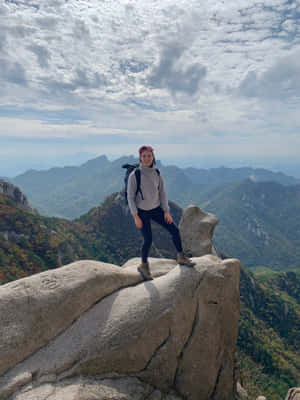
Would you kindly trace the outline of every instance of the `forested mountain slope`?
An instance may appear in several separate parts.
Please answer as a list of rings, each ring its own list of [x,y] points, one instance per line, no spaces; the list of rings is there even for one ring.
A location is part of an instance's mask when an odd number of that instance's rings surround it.
[[[132,218],[124,204],[124,199],[116,195],[109,196],[102,205],[93,209],[76,221],[70,221],[58,218],[41,216],[26,210],[9,197],[0,194],[0,283],[4,283],[51,268],[56,268],[76,260],[85,258],[99,260],[121,265],[131,257],[139,256],[142,239],[140,233],[135,227]],[[175,258],[176,254],[167,233],[157,226],[154,228],[155,236],[154,245],[150,255]],[[171,210],[175,220],[180,221],[181,209],[171,202]]]
[[[223,186],[217,190],[206,192],[199,201],[199,206],[206,211],[216,214],[220,220],[215,232],[215,241],[220,250],[240,259],[244,265],[248,267],[262,265],[278,270],[294,268],[300,268],[300,185],[290,186],[284,186],[274,182],[253,182],[249,179],[245,181]]]
[[[283,399],[288,389],[299,384],[300,380],[300,304],[299,300],[300,286],[300,273],[296,271],[276,272],[270,272],[260,275],[254,274],[243,268],[241,272],[240,292],[241,298],[241,310],[238,343],[242,382],[253,399],[262,393],[269,399]]]

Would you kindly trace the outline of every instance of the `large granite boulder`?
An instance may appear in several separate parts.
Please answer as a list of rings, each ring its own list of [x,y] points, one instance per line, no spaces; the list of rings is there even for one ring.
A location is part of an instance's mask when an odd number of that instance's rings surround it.
[[[300,400],[300,387],[296,387],[289,389],[289,390],[286,396],[285,400]]]
[[[89,377],[81,376],[64,380],[54,383],[45,383],[33,388],[26,388],[18,393],[11,399],[20,400],[120,400],[176,400],[183,400],[183,398],[172,391],[166,394],[153,386],[134,377],[97,377],[99,376]]]
[[[85,311],[102,298],[120,288],[136,284],[142,280],[138,271],[126,272],[117,266],[101,262],[84,260],[76,262],[62,268],[41,273],[0,286],[0,375],[10,368],[47,343],[54,337],[67,328]]]
[[[236,400],[248,400],[248,394],[247,392],[243,387],[240,382],[237,382],[236,393]]]
[[[179,225],[180,233],[181,233],[183,249],[185,254],[191,257],[198,257],[207,254],[213,254],[218,250],[214,249],[212,239],[214,230],[218,222],[218,218],[214,214],[206,213],[196,206],[190,204],[183,212]]]
[[[239,307],[239,279],[240,263],[234,259],[223,260],[211,255],[192,259],[196,264],[194,268],[177,265],[174,260],[149,259],[154,281],[143,282],[136,269],[137,259],[130,260],[123,268],[108,264],[91,261],[82,261],[5,285],[0,288],[1,320],[0,329],[1,337],[0,358],[1,362],[0,399],[31,400],[150,399],[154,400],[199,399],[229,400],[233,398],[235,388],[234,375],[234,353],[238,329]]]

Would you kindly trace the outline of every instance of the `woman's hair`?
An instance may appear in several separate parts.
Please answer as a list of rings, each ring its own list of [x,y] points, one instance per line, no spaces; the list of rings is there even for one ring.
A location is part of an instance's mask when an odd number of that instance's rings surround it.
[[[151,166],[155,165],[156,164],[156,160],[154,155],[154,151],[152,147],[150,146],[148,146],[144,145],[139,148],[139,156],[140,154],[139,159],[141,163],[141,156],[144,151],[151,151],[153,155],[153,162]]]

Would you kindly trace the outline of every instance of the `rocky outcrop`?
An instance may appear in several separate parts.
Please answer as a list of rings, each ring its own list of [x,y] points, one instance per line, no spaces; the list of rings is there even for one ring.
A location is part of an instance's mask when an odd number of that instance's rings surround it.
[[[289,390],[286,396],[285,400],[300,400],[300,387],[296,387],[289,389]]]
[[[0,286],[0,370],[1,374],[47,343],[74,322],[80,315],[103,297],[122,287],[135,284],[141,280],[137,272],[128,273],[114,265],[93,261],[85,260],[76,262],[55,271],[51,270],[4,285]]]
[[[218,220],[216,216],[212,214],[203,212],[199,207],[191,205],[184,210],[179,226],[182,239],[183,251],[189,256],[199,257],[208,254],[214,254],[215,250],[212,241],[214,230],[218,222]]]
[[[248,394],[247,392],[243,387],[240,382],[237,382],[236,391],[236,400],[248,400]]]
[[[0,179],[0,194],[2,194],[9,197],[20,206],[27,211],[33,213],[37,214],[37,211],[31,208],[28,202],[27,197],[23,194],[19,188],[10,183],[4,181]]]
[[[83,261],[4,285],[0,287],[0,358],[1,362],[0,399],[29,400],[38,400],[139,399],[165,400],[186,399],[195,400],[201,399],[228,400],[233,398],[234,386],[234,354],[238,328],[239,308],[239,262],[234,259],[223,260],[211,255],[192,259],[196,264],[194,268],[177,265],[175,261],[164,259],[150,259],[151,272],[155,279],[144,283],[136,269],[138,259],[132,259],[121,268],[101,262]]]
[[[45,383],[29,390],[26,387],[23,392],[18,393],[13,399],[16,400],[120,400],[182,400],[184,399],[173,391],[166,393],[139,379],[134,377],[100,377],[96,376],[92,377],[81,376],[73,378],[67,379],[60,382],[52,383]]]

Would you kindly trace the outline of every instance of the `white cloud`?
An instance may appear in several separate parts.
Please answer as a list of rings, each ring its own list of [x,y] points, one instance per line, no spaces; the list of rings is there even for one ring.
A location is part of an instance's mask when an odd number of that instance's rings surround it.
[[[20,63],[16,61],[14,62],[10,62],[9,60],[3,59],[0,58],[0,78],[2,82],[6,82],[10,84],[17,84],[22,86],[26,86],[27,82],[26,75],[26,73],[23,67]]]
[[[0,118],[1,126],[0,138],[15,137],[34,139],[48,138],[54,139],[61,138],[74,139],[96,135],[97,136],[110,134],[111,135],[122,135],[127,136],[128,134],[139,136],[150,134],[149,135],[155,136],[155,132],[146,130],[148,129],[133,131],[135,130],[129,129],[115,128],[114,126],[104,125],[90,121],[82,121],[79,123],[74,124],[68,123],[62,125],[60,121],[57,123],[49,121],[45,123],[40,120],[23,119],[15,118],[7,118],[4,117]],[[17,125],[23,125],[21,130],[16,129]]]
[[[153,68],[151,73],[147,79],[147,83],[154,88],[167,89],[174,93],[182,92],[193,96],[198,90],[200,85],[206,74],[206,68],[198,63],[192,64],[185,68],[180,67],[180,61],[185,55],[185,48],[181,45],[176,44],[178,43],[169,44],[162,52],[160,56],[159,64]]]
[[[240,89],[243,95],[264,98],[276,99],[283,103],[287,102],[292,99],[299,100],[300,98],[300,83],[299,79],[300,73],[300,46],[299,50],[282,58],[278,59],[276,63],[271,68],[259,75],[255,71],[250,72],[241,84]]]
[[[109,133],[144,138],[162,142],[186,140],[191,146],[188,151],[200,151],[193,144],[204,138],[217,151],[216,139],[231,152],[255,152],[255,141],[259,142],[262,135],[268,135],[268,140],[283,144],[296,141],[300,122],[298,113],[300,97],[299,74],[300,36],[298,20],[299,2],[287,2],[283,0],[269,0],[267,4],[257,0],[212,0],[201,2],[195,0],[133,1],[129,0],[113,1],[80,0],[56,1],[16,1],[0,4],[0,117],[1,121],[0,136],[33,137],[70,137],[101,135]],[[64,118],[70,108],[76,116],[73,121]],[[48,120],[47,111],[57,112],[57,119]],[[278,152],[275,144],[265,151]],[[26,115],[26,108],[30,108],[30,115]]]

